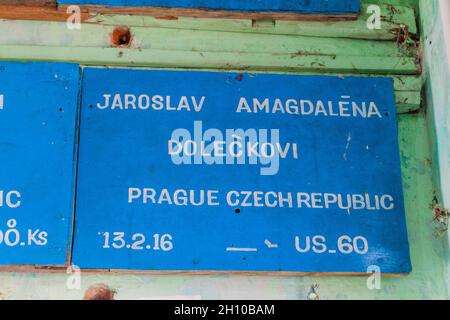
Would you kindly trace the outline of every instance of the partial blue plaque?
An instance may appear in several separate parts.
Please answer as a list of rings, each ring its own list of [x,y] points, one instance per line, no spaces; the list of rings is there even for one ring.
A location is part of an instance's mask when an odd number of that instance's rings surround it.
[[[76,217],[73,262],[82,268],[205,271],[256,271],[365,273],[369,266],[376,265],[385,273],[403,273],[411,271],[403,199],[392,79],[210,72],[88,68],[84,70]]]
[[[189,9],[218,10],[225,10],[249,12],[285,12],[315,14],[355,14],[360,12],[360,0],[260,0],[58,0],[58,3],[63,4],[97,5],[112,6],[135,7],[163,7]]]
[[[79,69],[77,64],[55,63],[24,63],[0,62],[0,264],[65,265],[70,250],[74,198],[76,121],[79,84]]]

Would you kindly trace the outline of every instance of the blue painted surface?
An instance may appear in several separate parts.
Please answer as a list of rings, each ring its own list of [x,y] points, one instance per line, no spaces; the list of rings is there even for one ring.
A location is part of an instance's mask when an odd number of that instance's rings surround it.
[[[188,8],[200,8],[216,10],[262,11],[274,11],[307,13],[342,14],[358,13],[360,10],[360,0],[265,0],[174,0],[59,0],[59,4],[82,4],[120,6],[146,6],[165,7]]]
[[[0,62],[0,91],[3,101],[0,105],[0,264],[42,264],[49,265],[65,263],[70,241],[72,223],[74,188],[74,153],[75,127],[79,81],[79,65],[60,63],[20,63]]]
[[[81,122],[76,223],[73,262],[83,268],[167,270],[280,271],[322,272],[366,272],[368,265],[378,265],[384,273],[408,272],[411,268],[405,222],[392,79],[370,78],[219,73],[209,72],[106,69],[87,68],[84,72]],[[202,136],[193,128],[196,121],[202,121],[202,132],[216,135],[216,148],[221,140],[218,134],[228,129],[278,129],[281,150],[290,142],[291,147],[276,169],[265,171],[267,164],[250,164],[247,157],[244,164],[205,164],[212,149],[206,149],[204,158],[191,157],[192,164],[179,163],[179,159],[168,154],[168,141],[175,138],[176,129],[186,129],[196,139]],[[324,102],[329,114],[292,114],[296,109],[277,109],[275,113],[235,111],[242,96],[249,101],[269,99],[271,103],[292,99]],[[300,207],[296,199],[299,191],[310,196],[309,206],[321,207],[319,202],[312,203],[312,199],[333,199],[331,194],[368,194],[374,207],[374,195],[392,195],[393,202],[378,210],[345,208],[346,197],[342,206],[330,203],[329,208],[311,208],[303,201]],[[328,100],[337,113],[339,101],[372,102],[378,107],[379,115],[364,118],[339,111],[340,116],[333,116],[328,108]],[[181,189],[194,190],[198,201],[198,190],[216,190],[217,199],[202,205],[175,205],[174,192]],[[261,191],[245,201],[246,193],[241,193],[239,205],[235,203],[235,193],[227,202],[227,195],[233,191]],[[305,247],[306,236],[315,237],[316,245],[301,254],[295,244],[298,235],[300,251]],[[154,101],[170,96],[172,102],[161,109],[159,104],[147,105],[145,95]],[[168,110],[178,105],[184,94],[189,98],[191,110]],[[278,191],[286,198],[291,191],[294,207],[280,206]],[[138,191],[145,192],[155,188],[157,204],[149,198],[144,202]],[[166,235],[166,251],[162,250],[160,240],[155,250],[154,234]],[[200,112],[193,110],[192,96],[198,102],[205,96]],[[172,204],[165,198],[158,198],[164,188],[170,191]],[[267,141],[273,143],[276,131],[268,131]],[[220,163],[221,152],[217,147],[215,160]],[[347,242],[356,238],[355,244],[350,251]],[[293,151],[293,143],[298,145],[298,158]],[[326,249],[318,243],[324,241],[320,236],[326,237]],[[367,251],[361,236],[368,241]],[[258,141],[263,143],[265,137],[261,134]],[[111,95],[107,103],[104,94]],[[211,147],[211,140],[204,145]],[[237,134],[233,139],[243,138]],[[269,159],[264,156],[257,161]]]

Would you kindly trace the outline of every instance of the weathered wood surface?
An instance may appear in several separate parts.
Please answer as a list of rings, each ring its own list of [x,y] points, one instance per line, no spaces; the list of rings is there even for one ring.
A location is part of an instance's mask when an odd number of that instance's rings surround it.
[[[117,275],[154,275],[190,275],[197,276],[220,275],[249,276],[278,276],[282,277],[303,276],[314,276],[327,277],[342,276],[363,277],[367,277],[367,273],[316,273],[294,272],[262,272],[224,271],[185,271],[181,270],[167,271],[141,270],[104,269],[82,269],[83,274],[95,275],[96,274],[103,274],[107,273]],[[26,265],[4,265],[0,267],[0,272],[34,273],[43,274],[67,274],[68,266],[48,266]],[[387,273],[382,275],[385,277],[400,277],[408,274],[395,274]]]
[[[0,24],[0,44],[0,58],[16,60],[31,59],[80,62],[87,65],[127,65],[141,67],[189,68],[264,71],[295,73],[385,74],[394,76],[397,106],[401,113],[417,109],[420,104],[420,79],[413,76],[420,73],[416,49],[405,47],[401,48],[393,41],[378,40],[396,40],[398,31],[402,28],[413,34],[417,31],[413,1],[401,0],[395,1],[377,0],[372,3],[379,4],[382,12],[382,28],[371,30],[366,27],[368,2],[362,1],[362,16],[355,21],[319,22],[302,22],[273,20],[255,21],[248,19],[204,19],[180,17],[174,20],[143,16],[104,14],[82,12],[82,30],[70,30],[60,23],[4,21]],[[9,10],[0,10],[0,17],[41,20],[43,15],[50,20],[65,21],[69,15],[61,8],[24,8],[18,11],[9,5]],[[110,35],[116,25],[129,25],[132,36],[132,42],[123,48],[111,48]],[[408,88],[408,83],[414,83],[414,87]],[[7,30],[16,30],[13,34]]]
[[[378,29],[368,29],[366,24],[371,14],[367,12],[368,5],[363,3],[361,15],[356,21],[343,21],[311,22],[305,23],[293,21],[272,20],[258,21],[254,21],[247,19],[229,19],[225,20],[215,19],[200,19],[184,17],[179,17],[176,19],[161,19],[145,16],[138,17],[126,15],[97,14],[85,20],[86,23],[96,23],[108,25],[126,25],[132,27],[137,26],[179,29],[213,31],[228,31],[250,33],[311,36],[317,37],[383,40],[391,40],[395,39],[398,28],[403,26],[412,34],[417,33],[414,10],[407,7],[397,7],[395,13],[386,5],[380,5],[382,24],[382,28]]]
[[[20,7],[21,6],[32,6],[36,7],[43,6],[56,7],[56,1],[54,0],[0,0],[0,5],[8,5]]]
[[[274,54],[270,53],[224,52],[204,52],[165,50],[158,49],[138,50],[126,48],[98,48],[88,47],[80,48],[75,52],[72,47],[60,47],[56,50],[50,47],[31,47],[27,48],[33,51],[33,56],[28,52],[23,52],[24,46],[0,46],[0,59],[7,60],[45,60],[79,62],[89,65],[125,65],[137,67],[191,68],[196,69],[232,69],[254,71],[279,71],[302,72],[315,72],[320,73],[324,72],[362,74],[366,73],[381,74],[396,74],[413,75],[419,73],[414,58],[402,57],[371,57],[357,56],[349,58],[330,56],[317,56],[286,53]]]
[[[124,64],[137,67],[154,67],[192,69],[210,69],[260,71],[267,71],[287,73],[296,73],[301,72],[305,74],[318,73],[330,74],[332,72],[345,75],[358,74],[388,75],[392,72],[391,68],[398,64],[400,60],[396,58],[390,68],[380,70],[378,66],[370,69],[353,70],[356,60],[346,67],[335,65],[333,70],[331,64],[327,63],[320,68],[321,61],[304,59],[299,63],[288,55],[279,56],[276,60],[271,58],[271,54],[233,54],[195,53],[183,51],[167,51],[153,50],[139,51],[119,48],[104,48],[100,49],[86,47],[75,50],[71,47],[60,47],[56,50],[51,47],[44,47],[28,46],[26,51],[23,46],[0,46],[0,59],[4,60],[77,61],[87,65],[101,65],[120,66]],[[414,76],[415,70],[409,73],[413,75],[399,75],[400,70],[396,70],[396,75],[389,75],[394,78],[394,85],[397,109],[401,113],[417,110],[420,106],[420,77]],[[294,60],[291,66],[286,66],[286,61]],[[308,68],[301,68],[302,63]],[[404,100],[406,94],[408,99]]]
[[[113,7],[97,5],[81,5],[82,12],[93,14],[129,15],[151,16],[162,19],[174,19],[178,17],[207,18],[234,19],[247,19],[262,20],[266,19],[279,20],[308,21],[332,21],[353,20],[357,19],[358,14],[311,14],[287,12],[245,12],[218,10],[207,10],[192,8],[176,8],[154,7]],[[65,10],[69,5],[65,4],[59,6],[60,10]]]
[[[57,0],[59,7],[64,8],[69,5],[81,5],[85,10],[113,14],[125,14],[148,15],[159,17],[175,17],[186,16],[195,17],[247,19],[272,19],[305,20],[355,19],[359,13],[360,7],[359,0],[321,0],[309,1],[299,0],[295,1],[291,0],[261,0],[257,1],[249,0],[156,0]]]
[[[206,18],[263,20],[267,19],[280,20],[307,21],[331,21],[354,20],[358,18],[358,13],[344,14],[313,14],[293,12],[273,12],[269,11],[263,12],[247,12],[220,10],[206,10],[198,8],[178,8],[156,7],[128,7],[96,5],[77,5],[80,9],[83,17],[94,16],[99,14],[120,15],[129,15],[150,16],[162,19],[175,19],[179,17]],[[25,0],[17,2],[10,0],[0,0],[0,18],[13,19],[55,21],[64,21],[68,18],[67,11],[71,4],[63,4],[57,5],[51,0],[39,0],[29,1]]]
[[[369,4],[362,2],[361,16],[355,21],[329,21],[325,22],[315,21],[306,22],[278,20],[274,18],[265,17],[265,21],[253,21],[249,17],[238,19],[221,19],[186,17],[171,15],[152,14],[140,11],[132,12],[125,15],[119,13],[117,9],[111,8],[106,11],[102,9],[81,7],[81,21],[85,23],[94,23],[110,25],[119,25],[166,28],[193,30],[218,31],[232,31],[236,32],[299,35],[320,37],[353,38],[360,39],[391,40],[395,39],[398,28],[406,28],[412,35],[417,32],[414,9],[407,7],[398,6],[393,10],[392,5],[380,4],[382,24],[382,29],[367,29],[367,21],[372,13],[367,12]],[[66,21],[71,14],[67,12],[68,6],[61,6],[57,9],[51,6],[44,7],[18,6],[0,2],[0,19],[21,20]]]
[[[383,0],[378,0],[382,13],[382,29],[369,30],[366,25],[367,13],[356,21],[324,22],[260,21],[228,19],[213,19],[179,18],[172,21],[145,16],[82,14],[81,30],[69,30],[62,22],[10,21],[1,21],[0,29],[0,59],[15,60],[23,59],[79,62],[86,65],[99,65],[177,68],[240,70],[280,72],[284,73],[325,74],[389,75],[395,78],[397,107],[403,112],[415,110],[420,106],[420,79],[415,77],[420,74],[419,53],[411,41],[401,48],[396,42],[397,32],[403,28],[413,33],[417,32],[414,9],[408,6],[395,6],[383,4]],[[117,25],[130,26],[131,42],[115,49],[111,42],[111,34]],[[60,9],[53,18],[64,21],[68,15]],[[362,1],[363,13],[369,4]],[[5,15],[5,11],[0,10],[0,15]]]

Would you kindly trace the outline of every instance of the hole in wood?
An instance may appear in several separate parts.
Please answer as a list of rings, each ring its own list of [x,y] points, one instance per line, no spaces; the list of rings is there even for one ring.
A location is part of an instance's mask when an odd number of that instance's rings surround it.
[[[276,25],[276,21],[272,19],[261,19],[257,20],[253,19],[252,22],[252,27],[255,28],[274,28]]]
[[[130,29],[126,27],[116,27],[113,31],[111,35],[111,46],[116,47],[129,47],[131,43],[132,36],[131,35]]]

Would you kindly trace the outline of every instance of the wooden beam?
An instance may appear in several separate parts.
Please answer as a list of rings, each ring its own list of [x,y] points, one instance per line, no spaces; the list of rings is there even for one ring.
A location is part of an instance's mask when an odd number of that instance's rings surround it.
[[[0,0],[0,5],[6,5],[19,7],[22,6],[41,7],[43,6],[56,8],[57,5],[55,0]]]
[[[81,8],[81,22],[94,24],[115,25],[125,25],[131,27],[150,27],[193,30],[238,32],[245,33],[288,35],[300,35],[314,37],[384,40],[393,40],[397,38],[396,30],[403,26],[414,35],[417,31],[414,9],[396,6],[394,11],[391,6],[381,4],[382,25],[380,29],[369,30],[366,25],[370,15],[367,11],[367,3],[363,2],[361,6],[361,14],[356,21],[321,21],[309,22],[278,20],[257,21],[250,19],[223,19],[215,18],[201,19],[193,17],[157,17],[138,15],[120,15],[109,13],[102,13],[95,10],[89,10]],[[67,6],[57,8],[52,0],[40,0],[26,1],[28,5],[24,6],[7,5],[11,0],[0,0],[0,19],[21,20],[66,21],[71,14],[66,12]],[[49,6],[29,6],[34,1],[50,2]]]
[[[84,22],[103,24],[106,25],[125,25],[131,27],[150,27],[195,30],[238,32],[259,34],[298,35],[313,37],[342,38],[379,40],[395,40],[397,36],[396,30],[402,26],[413,34],[417,34],[417,28],[414,10],[410,8],[397,6],[392,11],[392,6],[384,5],[380,5],[381,13],[381,29],[371,29],[367,28],[367,22],[371,14],[367,12],[369,3],[361,3],[361,14],[356,21],[318,21],[312,22],[290,21],[271,20],[261,21],[253,21],[249,19],[202,19],[186,17],[180,17],[174,20],[160,19],[147,16],[96,14]]]
[[[380,74],[414,75],[420,73],[420,69],[416,64],[414,58],[407,57],[345,56],[324,56],[239,52],[201,52],[177,50],[145,49],[140,50],[125,48],[104,48],[82,47],[75,48],[69,47],[17,46],[0,46],[0,60],[28,61],[32,60],[39,61],[53,61],[76,62],[88,65],[102,65],[140,67],[185,68],[194,69],[214,69],[225,70],[234,69],[252,71],[262,71],[273,72],[277,71],[327,73],[342,73],[357,74],[361,73]]]
[[[175,20],[179,17],[206,18],[235,19],[265,20],[324,21],[331,21],[354,20],[358,18],[358,14],[333,14],[329,15],[321,14],[305,14],[285,12],[248,12],[217,10],[188,9],[157,7],[114,7],[94,5],[80,5],[81,19],[84,22],[90,17],[101,14],[114,15],[126,15],[149,16],[165,20]],[[69,5],[56,5],[53,0],[19,0],[19,4],[14,0],[0,0],[0,19],[30,20],[55,21],[65,21],[70,16],[67,12]]]
[[[354,20],[358,19],[358,14],[311,14],[287,12],[248,12],[224,10],[210,10],[198,8],[179,8],[157,7],[131,7],[91,5],[80,5],[82,12],[96,15],[97,14],[129,15],[150,16],[162,19],[176,19],[180,17],[207,18],[236,19],[269,20],[318,21],[331,21]],[[60,5],[58,9],[66,11],[68,5]]]
[[[67,21],[70,15],[66,11],[58,10],[56,6],[32,6],[24,5],[22,6],[3,4],[0,3],[0,19],[19,20],[51,21]],[[81,13],[81,20],[82,22],[86,20],[92,16],[86,13]]]
[[[112,275],[193,275],[197,276],[220,275],[249,276],[278,276],[282,277],[303,276],[327,276],[331,277],[338,276],[346,276],[367,277],[367,273],[345,272],[331,272],[327,273],[311,272],[300,272],[278,271],[214,271],[178,270],[167,270],[165,271],[149,270],[117,269],[85,269],[81,269],[83,273],[92,275],[99,274],[103,275],[107,274]],[[69,263],[63,266],[27,265],[4,265],[0,266],[0,272],[36,273],[49,274],[66,274]],[[382,275],[386,277],[397,277],[406,276],[408,273],[383,273]]]

